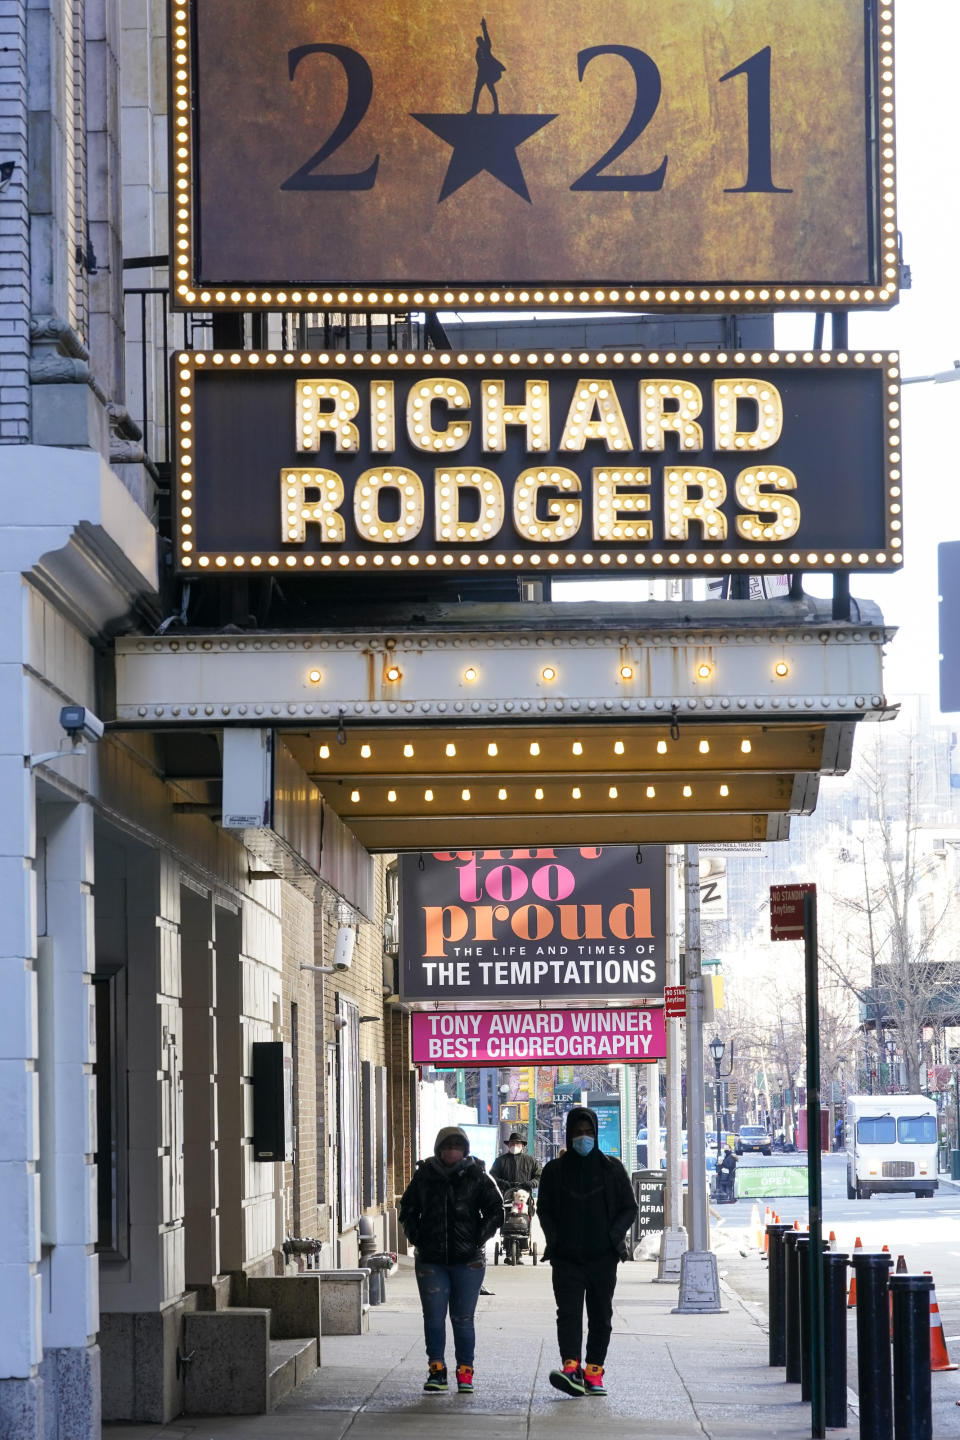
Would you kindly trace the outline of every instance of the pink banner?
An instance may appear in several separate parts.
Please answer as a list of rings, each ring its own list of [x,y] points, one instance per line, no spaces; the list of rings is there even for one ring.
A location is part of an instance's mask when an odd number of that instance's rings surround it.
[[[607,1009],[450,1011],[415,1012],[412,1016],[412,1059],[417,1064],[456,1064],[463,1068],[536,1064],[551,1065],[585,1061],[600,1063],[647,1063],[666,1057],[665,1028],[662,1008],[616,1007]]]

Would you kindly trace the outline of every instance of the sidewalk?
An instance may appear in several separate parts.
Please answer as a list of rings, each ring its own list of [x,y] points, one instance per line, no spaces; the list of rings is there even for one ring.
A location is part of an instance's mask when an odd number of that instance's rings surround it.
[[[328,1440],[430,1440],[455,1434],[458,1440],[537,1440],[615,1436],[622,1440],[751,1440],[808,1440],[811,1408],[800,1401],[799,1386],[784,1384],[782,1370],[767,1368],[767,1338],[755,1306],[743,1303],[727,1286],[724,1290],[725,1315],[673,1316],[677,1288],[652,1282],[657,1267],[647,1261],[620,1266],[612,1341],[607,1362],[608,1398],[572,1399],[552,1390],[547,1375],[558,1361],[549,1265],[534,1267],[528,1262],[521,1267],[488,1266],[486,1283],[496,1294],[480,1300],[477,1313],[476,1391],[470,1396],[421,1394],[426,1371],[421,1316],[411,1262],[403,1259],[398,1273],[388,1281],[388,1303],[370,1310],[370,1334],[360,1337],[329,1337],[322,1340],[322,1367],[269,1415],[210,1419],[181,1418],[166,1426],[104,1426],[104,1440]],[[830,1430],[838,1440],[858,1434],[852,1430]]]

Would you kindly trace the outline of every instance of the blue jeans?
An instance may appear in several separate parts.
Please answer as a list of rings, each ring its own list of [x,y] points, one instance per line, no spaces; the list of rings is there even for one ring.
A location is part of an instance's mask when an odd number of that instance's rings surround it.
[[[456,1364],[473,1366],[475,1343],[474,1313],[485,1273],[485,1265],[482,1261],[474,1264],[437,1264],[416,1259],[415,1271],[423,1313],[427,1361],[440,1361],[444,1360],[446,1337],[446,1317],[449,1310],[454,1339]]]

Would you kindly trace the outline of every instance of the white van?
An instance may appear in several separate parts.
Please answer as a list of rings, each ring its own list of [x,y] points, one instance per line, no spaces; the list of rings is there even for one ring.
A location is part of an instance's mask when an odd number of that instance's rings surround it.
[[[932,1196],[938,1186],[937,1173],[938,1142],[937,1109],[933,1101],[921,1095],[866,1096],[847,1097],[845,1128],[847,1164],[847,1198],[869,1199],[874,1192],[913,1192],[917,1197]]]

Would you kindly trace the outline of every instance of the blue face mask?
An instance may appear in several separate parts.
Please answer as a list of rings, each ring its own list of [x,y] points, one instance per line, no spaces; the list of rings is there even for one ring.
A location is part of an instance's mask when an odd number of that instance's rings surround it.
[[[577,1154],[584,1157],[593,1151],[595,1144],[594,1137],[587,1135],[581,1135],[576,1137],[572,1141],[572,1145]]]

